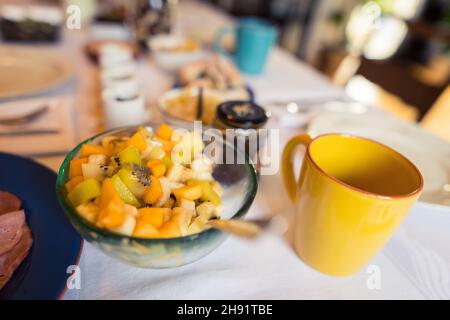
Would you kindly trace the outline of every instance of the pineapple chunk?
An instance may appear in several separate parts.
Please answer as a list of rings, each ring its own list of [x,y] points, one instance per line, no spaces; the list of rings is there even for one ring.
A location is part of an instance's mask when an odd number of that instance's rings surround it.
[[[186,186],[184,183],[178,182],[170,181],[170,186],[172,190],[178,189],[182,188]]]
[[[211,173],[209,172],[198,172],[195,177],[196,179],[206,181],[213,181],[214,179]]]
[[[195,202],[191,200],[183,199],[179,199],[176,204],[177,206],[185,209],[190,211],[194,211],[195,213],[196,207]]]
[[[183,183],[187,181],[187,180],[194,179],[196,175],[194,171],[192,169],[184,167],[183,165],[179,164],[174,164],[169,170],[167,176],[168,177],[170,181],[177,182],[181,182]]]
[[[88,157],[88,163],[96,164],[101,166],[106,165],[107,159],[107,158],[105,155],[101,154],[93,154]]]
[[[178,207],[177,207],[172,210],[172,217],[170,221],[172,221],[176,222],[178,226],[180,231],[183,236],[187,234],[189,225],[190,225],[193,213],[193,212],[184,208]]]
[[[182,173],[184,167],[182,165],[178,164],[174,164],[169,170],[167,174],[167,177],[170,181],[179,182],[181,177]]]
[[[154,146],[148,154],[147,158],[151,160],[161,160],[166,154],[164,150],[160,147]]]
[[[188,186],[178,189],[174,190],[173,192],[177,200],[182,199],[192,200],[196,200],[200,198],[202,195],[202,189],[200,185],[193,185],[189,186],[188,184]]]
[[[199,233],[205,229],[205,221],[201,218],[203,217],[198,217],[194,219],[194,220],[189,226],[187,230],[187,235]]]
[[[216,206],[214,210],[214,215],[219,218],[220,218],[224,211],[224,205],[222,204],[220,204]]]
[[[81,216],[87,220],[92,223],[95,223],[97,219],[99,210],[98,205],[92,202],[87,202],[89,203],[80,204],[80,205],[76,207],[76,210],[80,216]]]
[[[214,213],[215,207],[211,202],[207,201],[199,205],[196,209],[198,216],[202,218],[202,220],[206,222],[207,221],[213,217]]]
[[[161,185],[162,190],[162,194],[158,201],[155,205],[156,207],[160,207],[165,203],[167,202],[170,197],[171,191],[170,182],[168,178],[164,177],[163,177],[158,178],[158,179]]]

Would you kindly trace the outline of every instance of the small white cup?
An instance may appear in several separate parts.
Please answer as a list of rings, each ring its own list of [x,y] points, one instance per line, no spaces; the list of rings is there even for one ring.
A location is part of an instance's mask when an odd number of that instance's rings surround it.
[[[146,110],[145,101],[143,95],[128,88],[111,88],[103,90],[102,97],[104,109],[104,119],[106,128],[112,128],[133,125],[137,125],[146,122],[148,119],[149,114],[147,108]]]
[[[117,92],[120,92],[124,90],[127,92],[132,92],[132,94],[138,94],[139,90],[139,83],[137,78],[135,74],[131,74],[125,75],[124,73],[123,77],[113,77],[106,75],[107,76],[101,75],[102,79],[101,80],[103,89],[113,89]]]
[[[133,61],[127,61],[122,64],[101,69],[100,74],[100,76],[103,83],[103,80],[122,78],[129,76],[136,75],[137,71],[137,64]]]
[[[133,62],[133,53],[131,49],[122,45],[111,43],[102,45],[99,49],[99,63],[102,68],[107,68],[119,66],[129,62]]]

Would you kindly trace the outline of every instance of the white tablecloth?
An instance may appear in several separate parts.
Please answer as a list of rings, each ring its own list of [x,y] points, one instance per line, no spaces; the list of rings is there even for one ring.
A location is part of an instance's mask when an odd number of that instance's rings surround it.
[[[158,299],[162,298],[183,299],[209,298],[236,299],[394,299],[450,298],[450,253],[448,249],[450,224],[450,209],[436,209],[417,204],[389,244],[368,264],[380,272],[381,287],[374,288],[367,284],[370,276],[366,268],[354,276],[338,278],[323,275],[306,266],[296,255],[290,246],[289,235],[283,236],[268,233],[255,241],[245,241],[231,237],[212,253],[199,261],[179,268],[162,270],[148,270],[131,267],[109,258],[86,242],[80,262],[81,274],[81,290],[68,290],[65,299],[96,299],[101,298],[124,299]],[[334,87],[323,77],[279,48],[275,48],[270,56],[265,73],[260,76],[246,78],[256,93],[258,101],[333,98],[344,95],[342,91]],[[76,73],[77,81],[73,91],[75,106],[78,141],[88,137],[97,131],[100,123],[96,73],[96,69],[87,59],[81,50],[86,40],[86,31],[68,31],[62,46],[77,67]],[[275,175],[261,177],[258,195],[247,217],[253,217],[277,213],[290,216],[292,208],[282,186],[281,176]],[[187,30],[188,26],[206,27],[212,32],[222,25],[230,24],[230,18],[205,5],[190,1],[180,1],[179,31]],[[150,59],[140,62],[139,75],[150,104],[171,85],[171,77],[157,68]],[[36,159],[57,171],[62,157]],[[285,129],[280,133],[283,142],[298,131]]]
[[[220,247],[204,258],[192,264],[173,269],[159,270],[149,270],[130,267],[108,257],[86,243],[80,264],[81,272],[81,290],[68,290],[65,299],[78,299],[108,298],[117,299],[379,299],[450,299],[449,282],[450,251],[448,251],[448,229],[450,225],[450,211],[417,204],[395,235],[384,249],[358,274],[346,277],[332,277],[324,275],[310,268],[299,259],[291,247],[290,232],[283,236],[269,233],[254,241],[244,240],[232,237],[228,238]],[[292,214],[292,208],[282,185],[281,175],[262,176],[257,197],[248,214],[249,218],[273,214],[280,214],[290,218]],[[370,285],[373,269],[380,273],[380,287]],[[294,132],[282,131],[281,137],[284,142]]]

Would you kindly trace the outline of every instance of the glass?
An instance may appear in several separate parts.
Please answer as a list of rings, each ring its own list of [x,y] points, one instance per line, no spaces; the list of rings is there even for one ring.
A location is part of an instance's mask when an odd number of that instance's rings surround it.
[[[70,161],[78,156],[82,143],[99,143],[103,137],[108,135],[123,136],[128,136],[135,131],[137,127],[125,127],[127,128],[114,129],[97,135],[81,143],[68,153],[62,164],[57,177],[56,188],[58,198],[69,220],[84,239],[92,244],[108,255],[131,265],[147,268],[164,268],[180,266],[196,261],[211,252],[223,242],[227,235],[221,231],[214,229],[208,229],[196,234],[177,238],[157,239],[150,239],[125,236],[100,228],[81,217],[68,200],[65,185],[68,179]],[[257,181],[254,166],[250,163],[244,164],[217,164],[214,169],[213,174],[216,180],[220,182],[224,190],[224,194],[222,198],[225,209],[222,218],[227,219],[242,219],[249,209],[255,197],[257,190]],[[226,152],[235,152],[234,148],[230,145],[226,145]]]

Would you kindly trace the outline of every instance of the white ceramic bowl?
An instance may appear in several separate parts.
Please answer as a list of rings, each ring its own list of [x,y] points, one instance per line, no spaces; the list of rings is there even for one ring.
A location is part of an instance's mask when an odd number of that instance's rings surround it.
[[[181,43],[186,40],[184,39],[186,38],[173,35],[160,35],[152,37],[148,41],[148,45],[152,52],[154,58],[157,65],[164,69],[168,71],[176,71],[182,66],[186,64],[200,59],[205,56],[205,52],[201,49],[200,44],[196,50],[188,51],[170,51],[170,48],[175,48]]]
[[[168,101],[175,99],[187,90],[191,96],[197,99],[198,95],[198,90],[195,88],[176,88],[166,92],[158,98],[157,103],[158,108],[163,117],[164,121],[172,125],[187,128],[194,122],[175,115],[168,111]],[[216,90],[212,89],[204,89],[203,93],[204,99],[210,99],[210,104],[204,100],[204,106],[205,110],[209,110],[209,112],[205,113],[203,119],[204,124],[211,125],[215,117],[215,107],[220,103],[224,101],[224,97],[222,93]]]

